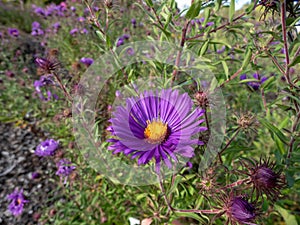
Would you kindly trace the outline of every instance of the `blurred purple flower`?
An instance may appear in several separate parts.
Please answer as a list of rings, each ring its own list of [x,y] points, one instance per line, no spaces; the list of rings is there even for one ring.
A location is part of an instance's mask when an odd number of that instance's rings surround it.
[[[88,67],[92,64],[93,64],[94,60],[91,58],[86,58],[84,57],[80,59],[80,62],[84,64]]]
[[[83,17],[79,17],[78,16],[77,21],[82,22],[86,21],[85,20],[85,18]]]
[[[186,168],[187,167],[190,169],[192,169],[193,165],[189,160],[186,164]]]
[[[76,166],[72,166],[72,163],[67,159],[61,159],[57,164],[58,169],[56,173],[56,175],[60,176],[61,180],[64,176],[64,184],[66,183],[67,179],[67,178],[76,168]]]
[[[19,30],[15,28],[8,28],[8,34],[13,37],[18,37],[19,35]]]
[[[134,18],[131,19],[131,24],[132,24],[135,29],[136,27],[136,19]]]
[[[40,174],[37,172],[33,172],[31,175],[32,180],[33,179],[36,179],[40,177]]]
[[[95,12],[99,11],[101,9],[98,7],[94,6],[93,9]]]
[[[36,151],[35,149],[35,154],[42,157],[43,156],[49,156],[53,155],[58,148],[59,144],[58,142],[52,139],[48,139],[46,140],[37,146]]]
[[[29,201],[24,199],[23,192],[22,188],[19,192],[17,189],[12,193],[7,196],[8,201],[9,200],[11,200],[11,202],[8,207],[9,211],[15,216],[17,216],[21,214],[23,210],[24,204],[25,203],[29,202]]]
[[[74,12],[76,11],[76,7],[72,6],[71,5],[70,9],[73,13]]]
[[[127,54],[131,56],[135,54],[134,49],[131,47],[126,50]]]
[[[46,14],[44,9],[40,7],[35,7],[34,10],[35,13],[42,16],[46,16],[44,15]]]
[[[73,29],[71,30],[70,33],[73,37],[76,33],[78,33],[79,30],[76,28]]]
[[[120,37],[117,42],[116,46],[118,47],[124,44],[124,40],[123,37]]]
[[[269,78],[264,76],[263,77],[259,77],[261,76],[257,73],[255,73],[251,76],[254,76],[252,77],[258,81],[252,81],[247,83],[247,85],[251,86],[254,90],[258,90],[260,88],[261,84],[262,84]],[[240,80],[244,80],[247,79],[247,75],[246,74],[243,74],[240,76]]]
[[[51,26],[55,29],[59,29],[61,27],[60,22],[57,22],[55,23]]]
[[[82,34],[88,34],[88,30],[85,28],[84,28],[79,32]]]
[[[214,24],[214,22],[207,22],[206,25],[206,27],[213,26]]]
[[[226,48],[225,46],[222,46],[222,48],[217,50],[217,54],[220,54],[224,52]]]
[[[32,29],[36,29],[40,28],[40,23],[36,21],[35,20],[32,24]]]
[[[128,34],[124,34],[122,37],[123,39],[128,40],[130,37],[130,35]]]

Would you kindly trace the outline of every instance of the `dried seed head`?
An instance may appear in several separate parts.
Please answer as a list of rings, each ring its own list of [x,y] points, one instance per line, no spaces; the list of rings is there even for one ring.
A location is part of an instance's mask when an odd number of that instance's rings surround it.
[[[242,114],[239,118],[238,116],[237,123],[238,125],[241,129],[246,130],[250,129],[251,128],[255,128],[257,124],[257,121],[255,116],[250,113],[245,113],[247,114]]]
[[[203,91],[199,91],[194,95],[195,101],[196,99],[196,104],[200,106],[202,108],[206,108],[209,104],[207,92]]]

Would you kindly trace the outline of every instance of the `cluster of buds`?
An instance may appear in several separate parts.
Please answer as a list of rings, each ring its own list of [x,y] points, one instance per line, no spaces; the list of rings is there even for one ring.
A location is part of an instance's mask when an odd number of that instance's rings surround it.
[[[196,101],[196,105],[197,105],[204,109],[208,107],[209,103],[208,96],[207,92],[203,91],[198,91],[194,96],[194,97]]]

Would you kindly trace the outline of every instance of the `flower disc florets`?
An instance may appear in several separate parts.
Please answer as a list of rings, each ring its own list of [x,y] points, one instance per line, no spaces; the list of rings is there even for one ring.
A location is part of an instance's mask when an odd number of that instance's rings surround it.
[[[198,109],[192,110],[192,99],[186,94],[181,94],[176,90],[168,89],[154,92],[150,91],[146,91],[138,97],[132,97],[127,99],[126,103],[126,107],[119,106],[113,114],[113,118],[109,121],[113,124],[108,129],[114,137],[107,141],[114,143],[109,148],[114,154],[122,152],[126,155],[132,155],[132,158],[138,158],[138,164],[147,164],[153,157],[156,161],[156,168],[160,169],[161,158],[170,169],[172,166],[170,159],[173,159],[176,163],[178,160],[175,154],[189,158],[194,155],[194,151],[193,144],[203,144],[203,142],[191,138],[196,134],[208,128],[199,126],[204,120],[199,118],[204,114],[203,110]]]

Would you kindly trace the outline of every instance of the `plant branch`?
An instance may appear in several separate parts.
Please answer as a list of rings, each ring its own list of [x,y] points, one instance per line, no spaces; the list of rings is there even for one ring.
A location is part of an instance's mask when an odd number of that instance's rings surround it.
[[[294,143],[296,140],[294,136],[294,134],[299,124],[300,118],[300,112],[298,112],[297,116],[294,122],[292,127],[291,134],[292,135],[291,139],[289,143],[289,147],[287,157],[287,159],[290,159],[291,158],[292,150],[293,152],[293,147]]]
[[[235,78],[241,73],[243,69],[241,68],[239,69],[231,76],[223,83],[219,86],[222,87],[226,85],[224,84],[226,84]]]
[[[58,75],[54,72],[51,74],[53,74],[57,81],[60,87],[64,93],[66,97],[67,97],[69,101],[72,101],[72,98],[66,89]]]
[[[172,74],[173,75],[172,80],[172,82],[174,82],[176,78],[176,76],[178,72],[178,67],[180,62],[180,58],[182,53],[182,50],[184,46],[186,39],[186,35],[190,21],[186,21],[186,22],[182,30],[182,34],[180,44],[180,48],[177,53],[175,64],[174,67],[175,65],[175,67]]]

